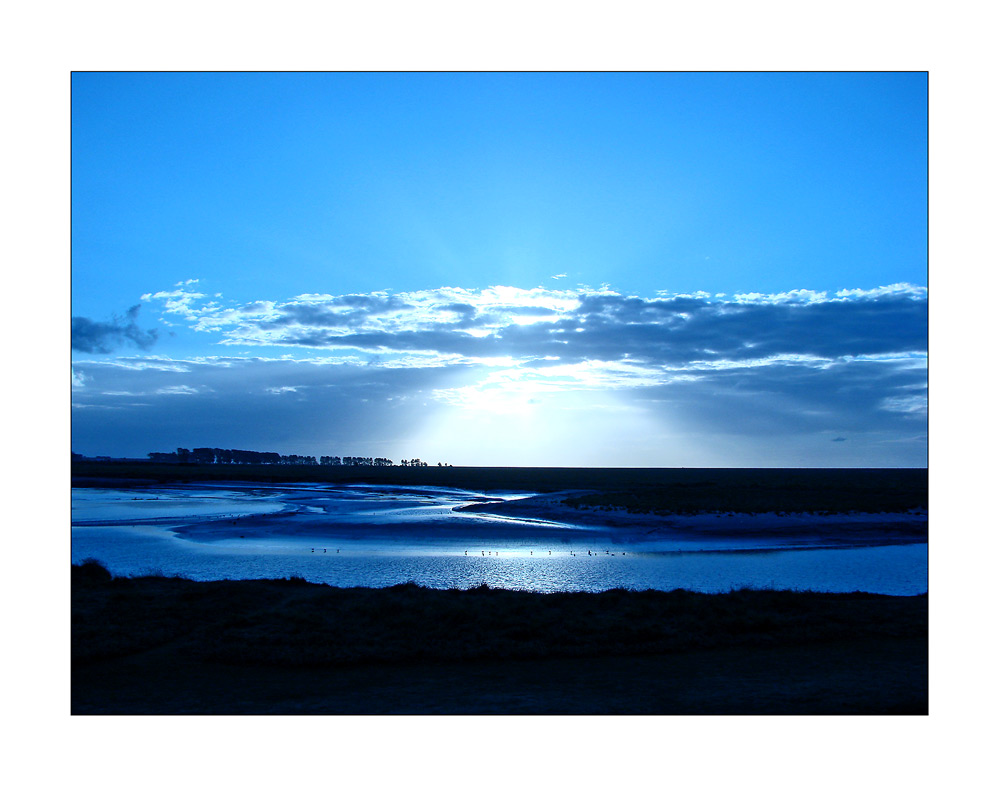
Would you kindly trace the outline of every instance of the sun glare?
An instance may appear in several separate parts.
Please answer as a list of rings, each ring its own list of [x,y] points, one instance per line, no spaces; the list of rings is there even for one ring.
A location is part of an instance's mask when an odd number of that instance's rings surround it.
[[[548,367],[543,370],[512,367],[495,369],[479,379],[470,380],[466,385],[434,392],[441,408],[411,439],[429,456],[441,456],[446,463],[469,465],[562,466],[630,466],[672,463],[687,453],[683,438],[660,415],[654,416],[607,385],[610,371],[592,363]]]

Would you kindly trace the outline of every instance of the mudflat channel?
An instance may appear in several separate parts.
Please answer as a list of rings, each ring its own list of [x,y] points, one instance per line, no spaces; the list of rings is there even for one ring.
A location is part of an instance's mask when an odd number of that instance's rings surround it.
[[[927,472],[921,469],[813,469],[354,467],[320,467],[74,462],[73,562],[96,557],[119,576],[160,573],[204,580],[300,577],[333,585],[382,587],[409,581],[436,588],[466,588],[478,585],[534,590],[685,589],[719,593],[738,586],[911,595],[927,591]],[[76,506],[77,497],[116,495],[125,499],[128,516],[151,508],[188,516],[104,523]],[[224,503],[236,517],[194,516]]]

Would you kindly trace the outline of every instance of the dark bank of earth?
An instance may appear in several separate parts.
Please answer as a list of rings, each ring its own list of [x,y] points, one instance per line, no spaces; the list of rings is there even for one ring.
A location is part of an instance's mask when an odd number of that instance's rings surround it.
[[[495,589],[435,590],[408,585],[385,589],[337,588],[291,580],[198,582],[162,577],[111,579],[99,564],[72,568],[72,713],[77,714],[760,714],[927,713],[927,596],[905,597],[756,590],[713,595],[674,591],[539,594]]]
[[[218,481],[270,484],[277,483],[383,484],[411,486],[427,485],[474,490],[518,490],[548,493],[566,490],[590,490],[566,501],[572,506],[621,508],[632,513],[685,514],[720,511],[753,513],[782,512],[902,512],[928,506],[927,469],[910,468],[579,468],[485,467],[307,467],[272,465],[201,465],[73,461],[72,468],[73,486],[141,486],[159,483],[202,483]]]

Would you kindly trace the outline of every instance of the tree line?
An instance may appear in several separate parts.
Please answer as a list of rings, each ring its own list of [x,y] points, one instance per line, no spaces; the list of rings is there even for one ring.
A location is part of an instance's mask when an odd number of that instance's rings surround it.
[[[179,447],[175,452],[149,452],[148,457],[151,462],[182,464],[246,464],[257,465],[264,464],[299,465],[388,467],[394,465],[393,461],[385,457],[321,456],[318,462],[315,456],[283,455],[276,452],[263,452],[235,449],[205,448],[188,449]],[[426,467],[428,463],[419,459],[403,459],[399,466]]]

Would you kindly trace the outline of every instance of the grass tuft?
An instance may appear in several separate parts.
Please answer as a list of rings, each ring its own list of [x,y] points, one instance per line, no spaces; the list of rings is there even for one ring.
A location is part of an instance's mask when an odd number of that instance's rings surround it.
[[[87,583],[98,583],[111,581],[112,577],[110,572],[104,564],[95,558],[88,558],[80,563],[72,566],[72,580]]]

